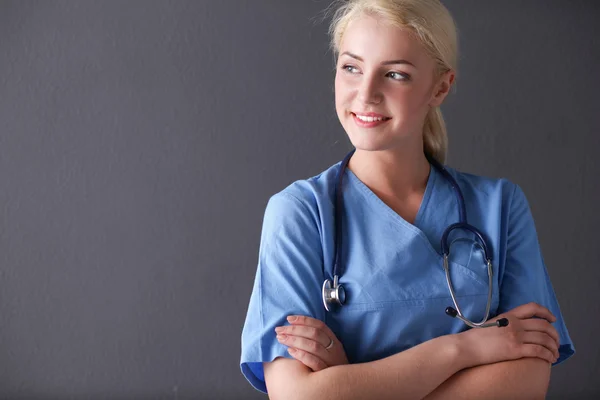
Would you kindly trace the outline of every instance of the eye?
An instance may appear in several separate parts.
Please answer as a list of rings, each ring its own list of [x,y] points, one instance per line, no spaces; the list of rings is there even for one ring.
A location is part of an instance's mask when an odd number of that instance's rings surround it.
[[[346,64],[341,67],[341,69],[349,73],[355,73],[351,70],[357,70],[357,68],[351,65]]]
[[[406,74],[393,71],[391,71],[385,76],[389,76],[392,77],[393,80],[402,81],[408,81],[410,80],[410,76]]]

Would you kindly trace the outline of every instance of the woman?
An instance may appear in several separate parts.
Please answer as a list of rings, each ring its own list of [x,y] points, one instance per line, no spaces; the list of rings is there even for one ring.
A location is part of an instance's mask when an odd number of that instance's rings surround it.
[[[242,336],[241,370],[252,385],[275,399],[454,398],[544,398],[549,382],[550,368],[575,353],[541,255],[531,211],[520,187],[505,179],[490,179],[443,167],[447,144],[445,125],[439,108],[456,79],[457,35],[452,17],[438,0],[351,0],[340,3],[331,24],[332,44],[336,57],[335,98],[337,115],[356,151],[315,177],[295,182],[269,199],[264,218],[257,273]],[[461,314],[472,321],[485,319],[489,299],[490,321],[508,320],[508,326],[470,329],[459,318],[451,318],[443,311],[453,303],[443,265],[441,237],[448,226],[464,218],[452,179],[456,182],[463,197],[468,223],[479,230],[487,243],[487,258],[475,233],[467,229],[453,229],[445,241],[451,244],[449,273]],[[334,279],[336,190],[338,173],[341,177],[342,210],[339,255],[342,271],[339,282],[347,292],[344,306],[329,304],[322,299],[323,280]],[[490,257],[491,279],[485,264]]]

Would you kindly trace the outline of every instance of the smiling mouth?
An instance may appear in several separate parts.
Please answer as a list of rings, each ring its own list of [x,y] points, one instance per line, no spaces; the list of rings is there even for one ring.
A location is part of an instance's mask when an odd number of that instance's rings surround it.
[[[354,121],[359,127],[366,128],[373,128],[383,124],[392,119],[387,117],[381,116],[362,116],[364,115],[359,116],[355,113],[351,112]]]
[[[355,114],[357,113],[350,112],[354,118],[366,123],[373,122],[383,122],[391,119],[391,118],[383,116],[374,116],[368,115],[370,116],[360,115]]]

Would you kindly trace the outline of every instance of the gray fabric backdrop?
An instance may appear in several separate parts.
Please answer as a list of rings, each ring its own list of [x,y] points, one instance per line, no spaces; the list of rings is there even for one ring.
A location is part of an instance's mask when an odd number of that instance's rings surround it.
[[[351,149],[333,108],[333,56],[328,51],[327,24],[314,21],[328,0],[194,1],[0,1],[0,399],[145,399],[160,398],[261,399],[239,372],[240,336],[255,273],[262,217],[268,198],[295,180],[313,176],[339,160]],[[461,54],[457,89],[443,105],[450,136],[449,164],[470,173],[511,179],[524,189],[533,212],[543,253],[578,354],[553,370],[549,398],[591,398],[600,394],[598,227],[600,196],[598,185],[600,136],[599,64],[600,7],[597,1],[514,1],[446,0],[459,28]]]

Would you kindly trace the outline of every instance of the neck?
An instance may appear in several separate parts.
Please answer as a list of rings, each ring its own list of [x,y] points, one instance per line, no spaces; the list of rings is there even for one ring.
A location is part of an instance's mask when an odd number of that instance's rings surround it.
[[[348,164],[348,168],[367,186],[376,193],[384,194],[400,200],[424,193],[430,172],[430,165],[423,151],[415,151],[409,148],[371,151],[356,149]]]

